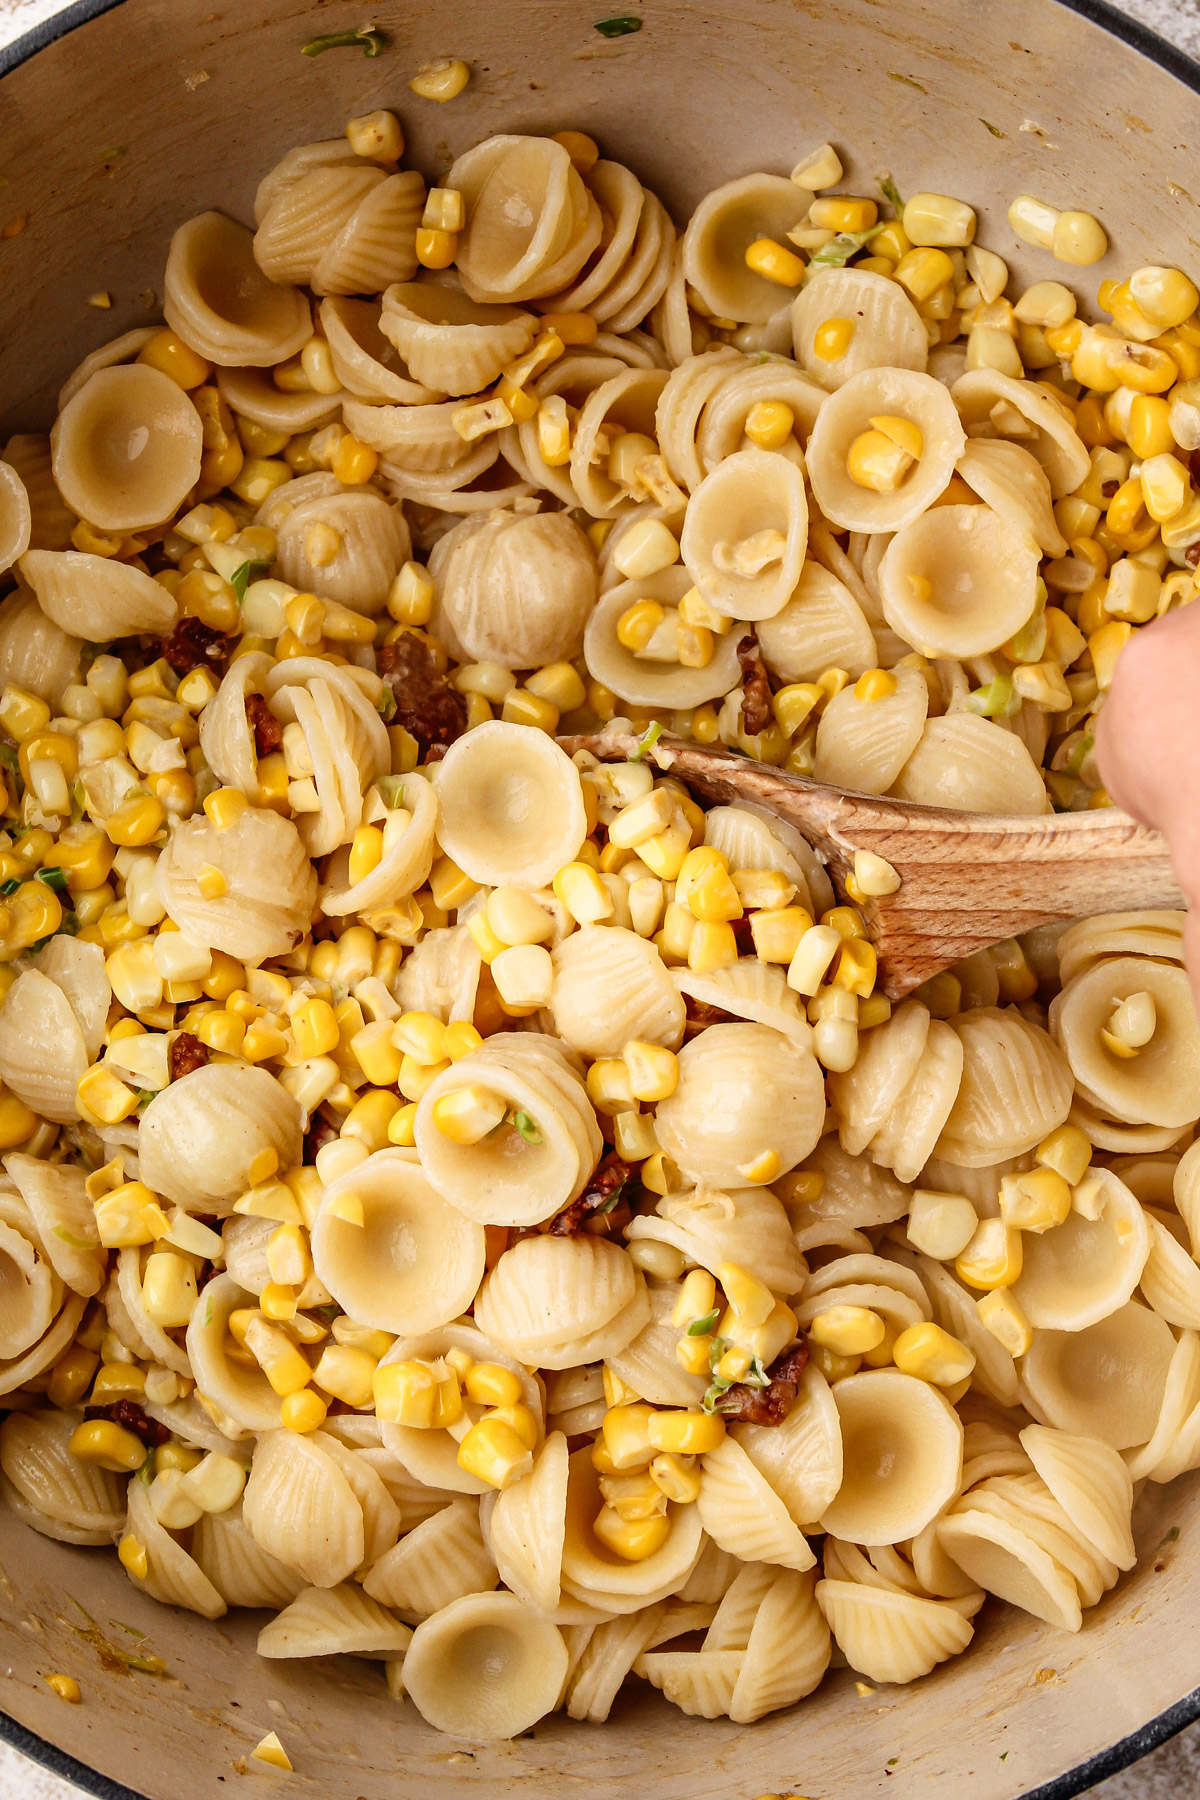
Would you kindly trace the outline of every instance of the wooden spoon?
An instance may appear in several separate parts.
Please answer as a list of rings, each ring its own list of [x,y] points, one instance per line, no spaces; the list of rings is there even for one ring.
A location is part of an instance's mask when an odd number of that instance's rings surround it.
[[[1071,814],[1012,817],[955,811],[842,791],[737,755],[663,736],[649,753],[660,769],[680,779],[708,803],[754,802],[776,813],[813,843],[842,894],[857,850],[873,852],[890,863],[902,880],[896,893],[857,903],[867,919],[879,960],[879,984],[890,999],[900,999],[931,976],[979,950],[1030,929],[1087,914],[1134,909],[1176,909],[1186,904],[1175,880],[1165,838],[1112,807]],[[630,734],[600,734],[560,738],[568,754],[582,747],[602,760],[625,760],[641,740]]]

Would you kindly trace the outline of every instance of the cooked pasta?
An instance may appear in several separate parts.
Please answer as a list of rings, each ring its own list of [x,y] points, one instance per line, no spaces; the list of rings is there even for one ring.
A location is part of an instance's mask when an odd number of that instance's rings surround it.
[[[429,191],[384,118],[389,155],[361,155],[362,129],[288,151],[258,185],[253,227],[212,211],[179,226],[166,258],[164,317],[98,346],[66,377],[48,433],[9,439],[0,484],[0,1500],[34,1530],[73,1546],[109,1544],[144,1594],[210,1618],[255,1607],[264,1658],[357,1655],[434,1727],[475,1743],[517,1736],[551,1713],[600,1724],[637,1680],[693,1716],[745,1724],[805,1701],[833,1661],[873,1684],[912,1682],[968,1649],[987,1594],[1072,1632],[1135,1560],[1135,1494],[1200,1465],[1200,1053],[1178,912],[1095,915],[978,952],[894,1007],[882,994],[866,916],[799,831],[757,801],[711,804],[674,774],[681,739],[864,795],[1027,817],[1104,806],[1093,738],[1120,646],[1150,618],[1195,598],[1196,501],[1163,521],[1152,469],[1182,408],[1162,396],[1191,368],[1186,329],[1131,339],[1161,385],[1149,397],[1109,382],[1091,325],[1035,326],[955,249],[914,248],[878,204],[756,170],[713,190],[684,221],[582,133],[493,135],[463,153]]]

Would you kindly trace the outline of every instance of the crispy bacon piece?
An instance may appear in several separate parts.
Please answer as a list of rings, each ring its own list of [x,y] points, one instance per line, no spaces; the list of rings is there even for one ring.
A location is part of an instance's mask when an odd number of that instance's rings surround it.
[[[210,1059],[211,1051],[191,1032],[181,1032],[172,1042],[168,1051],[169,1073],[170,1080],[174,1081],[204,1066]]]
[[[170,665],[178,674],[183,675],[198,667],[206,667],[217,675],[224,674],[234,640],[224,635],[195,616],[186,616],[180,620],[171,634],[162,640],[162,654]]]
[[[711,1025],[733,1021],[734,1015],[721,1008],[689,995],[685,997],[686,1020],[685,1027],[685,1043],[689,1041]]]
[[[621,1193],[634,1174],[634,1165],[620,1158],[614,1150],[602,1158],[591,1180],[581,1195],[554,1218],[549,1227],[550,1235],[571,1236],[589,1228],[593,1223],[602,1230],[612,1229],[621,1205]]]
[[[426,757],[433,745],[448,746],[466,730],[467,706],[465,696],[452,686],[444,672],[437,667],[434,655],[421,635],[407,630],[394,642],[380,647],[376,653],[378,672],[392,690],[396,703],[396,711],[390,723],[404,727],[418,742],[422,756]]]
[[[134,1434],[142,1444],[151,1449],[159,1447],[168,1442],[171,1434],[168,1428],[156,1421],[149,1419],[140,1404],[128,1399],[122,1399],[115,1402],[84,1408],[85,1420],[105,1419],[115,1423]]]
[[[772,723],[773,716],[771,688],[756,636],[753,631],[738,643],[737,654],[743,678],[742,714],[744,730],[748,736],[758,735]]]
[[[339,1135],[338,1127],[332,1123],[322,1114],[318,1112],[311,1117],[308,1133],[304,1137],[303,1161],[306,1165],[314,1163],[317,1152],[327,1143]]]
[[[257,694],[248,694],[244,702],[247,721],[254,734],[256,753],[260,759],[276,751],[282,746],[283,726],[273,713],[264,697]]]
[[[795,1402],[798,1383],[808,1357],[807,1341],[801,1339],[782,1353],[768,1371],[768,1386],[761,1388],[740,1383],[730,1387],[717,1403],[717,1409],[726,1422],[743,1422],[777,1427],[787,1419]]]

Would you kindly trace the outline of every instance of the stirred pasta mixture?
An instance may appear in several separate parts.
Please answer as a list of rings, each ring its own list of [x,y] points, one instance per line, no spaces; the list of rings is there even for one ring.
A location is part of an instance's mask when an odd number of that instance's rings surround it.
[[[799,832],[753,802],[702,807],[672,772],[672,740],[699,742],[864,793],[1008,815],[1103,806],[1092,733],[1123,644],[1152,618],[1195,599],[1200,536],[1200,294],[1181,271],[1147,266],[1098,290],[1107,323],[1086,323],[1054,265],[1091,264],[1107,247],[1096,220],[1019,195],[1009,224],[1046,255],[1045,275],[1018,295],[960,199],[845,194],[834,150],[718,187],[679,230],[655,195],[581,132],[489,137],[427,191],[390,112],[290,152],[259,184],[253,227],[212,210],[180,226],[166,256],[164,318],[96,349],[67,381],[50,434],[13,436],[0,463],[0,714],[4,815],[0,852],[0,1491],[20,1520],[68,1545],[111,1545],[141,1592],[215,1620],[233,1606],[267,1610],[260,1655],[371,1657],[430,1724],[465,1738],[510,1738],[554,1710],[601,1722],[630,1678],[691,1714],[747,1722],[804,1698],[835,1659],[870,1683],[911,1681],[967,1649],[987,1593],[1069,1632],[1133,1564],[1135,1495],[1200,1464],[1200,1048],[1176,912],[1090,917],[982,952],[891,1005],[857,904],[896,885],[888,864],[863,856],[841,896]],[[462,88],[456,63],[418,87]]]

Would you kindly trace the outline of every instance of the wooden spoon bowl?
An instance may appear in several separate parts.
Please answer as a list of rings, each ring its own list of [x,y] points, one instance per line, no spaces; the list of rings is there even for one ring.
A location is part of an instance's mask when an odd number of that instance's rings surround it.
[[[1078,813],[1012,817],[955,811],[838,790],[721,749],[712,749],[663,736],[648,753],[660,770],[682,780],[699,798],[713,805],[753,801],[795,826],[815,846],[842,895],[857,851],[871,852],[891,863],[901,881],[895,893],[857,903],[867,920],[879,961],[879,984],[889,999],[900,999],[930,977],[979,950],[1030,929],[1087,914],[1134,909],[1174,909],[1184,906],[1164,837],[1113,807]],[[605,734],[560,738],[567,753],[584,748],[602,760],[625,760],[641,741],[632,734]]]

